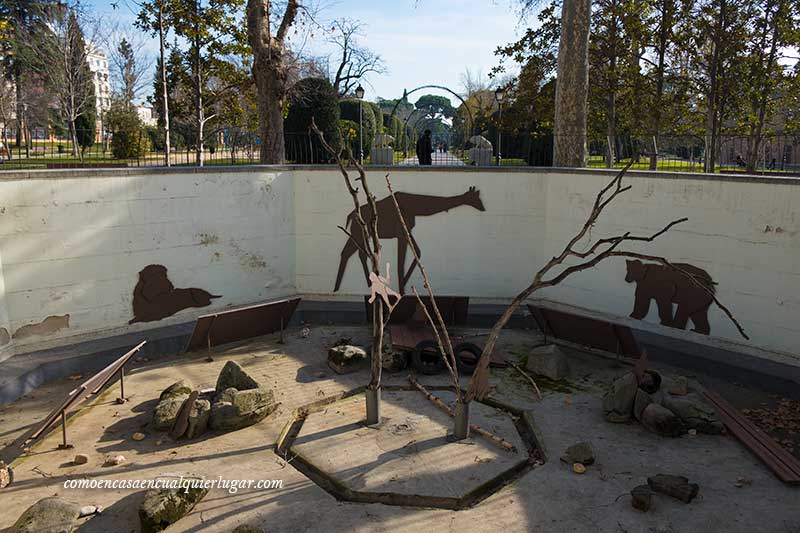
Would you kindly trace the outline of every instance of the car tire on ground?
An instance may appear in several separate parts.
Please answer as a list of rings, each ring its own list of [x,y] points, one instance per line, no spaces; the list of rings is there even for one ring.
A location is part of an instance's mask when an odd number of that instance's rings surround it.
[[[411,355],[411,361],[414,369],[421,374],[430,375],[440,374],[446,367],[446,366],[437,342],[433,340],[423,340],[417,344]]]
[[[471,375],[477,367],[478,361],[482,352],[482,349],[474,343],[466,342],[462,342],[454,347],[454,352],[456,359],[458,370],[462,375]]]

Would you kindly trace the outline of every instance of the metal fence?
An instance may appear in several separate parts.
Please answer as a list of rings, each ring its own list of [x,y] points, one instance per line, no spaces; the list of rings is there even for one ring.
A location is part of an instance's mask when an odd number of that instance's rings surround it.
[[[0,170],[59,168],[76,168],[162,166],[166,163],[162,140],[151,131],[130,142],[141,147],[135,157],[115,157],[111,137],[82,148],[82,154],[77,156],[69,137],[39,135],[28,143],[16,143],[13,135],[0,136]],[[585,139],[586,166],[593,168],[620,168],[633,159],[633,168],[643,170],[704,172],[705,139],[697,135],[620,136],[610,139]],[[552,166],[555,140],[552,135],[520,134],[503,134],[492,139],[472,137],[465,141],[463,135],[451,132],[433,134],[431,160],[432,166],[522,166],[543,167]],[[725,135],[718,139],[715,171],[724,173],[748,171],[761,174],[800,175],[800,136],[768,136],[756,145],[748,136]],[[212,134],[202,150],[203,165],[245,165],[259,163],[260,141],[256,133],[235,129],[223,129]],[[346,140],[356,158],[362,157],[366,165],[417,166],[419,162],[416,152],[417,137],[409,136],[396,140],[387,146],[375,145],[356,136]],[[287,164],[323,165],[332,163],[316,136],[307,132],[297,133],[285,133],[285,157]],[[194,166],[198,164],[198,154],[194,146],[181,145],[170,150],[170,164],[176,166]]]

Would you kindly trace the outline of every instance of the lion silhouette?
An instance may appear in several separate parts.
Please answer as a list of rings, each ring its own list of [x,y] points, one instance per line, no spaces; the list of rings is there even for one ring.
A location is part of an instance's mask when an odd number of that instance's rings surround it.
[[[152,264],[145,267],[139,272],[139,280],[133,291],[133,307],[134,317],[128,323],[159,321],[180,311],[192,307],[204,307],[210,305],[212,299],[222,297],[198,288],[175,288],[168,278],[166,266]]]
[[[712,295],[715,291],[715,283],[707,272],[697,267],[687,264],[675,263],[675,266],[694,276],[706,289],[699,286],[681,272],[659,264],[645,264],[638,260],[626,260],[626,282],[636,282],[634,308],[630,316],[637,319],[642,319],[648,314],[651,300],[656,300],[661,325],[685,329],[690,318],[694,326],[693,331],[709,335],[708,309],[713,302]],[[673,304],[678,305],[673,318]]]

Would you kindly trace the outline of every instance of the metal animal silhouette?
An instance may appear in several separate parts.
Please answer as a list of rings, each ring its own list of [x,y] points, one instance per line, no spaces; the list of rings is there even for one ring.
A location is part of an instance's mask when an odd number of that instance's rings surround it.
[[[479,192],[475,187],[470,187],[467,192],[456,196],[446,197],[399,192],[395,194],[401,212],[411,234],[411,242],[419,257],[422,252],[413,236],[413,231],[417,217],[430,216],[461,206],[469,206],[481,211],[485,211]],[[388,196],[376,202],[378,217],[378,234],[380,239],[397,239],[397,261],[399,293],[404,295],[404,288],[417,265],[416,258],[405,272],[407,245],[406,236],[391,197]],[[339,291],[348,260],[353,254],[358,253],[365,277],[369,280],[369,271],[366,254],[362,250],[363,234],[356,220],[356,213],[354,209],[347,217],[347,228],[352,237],[348,239],[342,250],[335,284],[334,292]],[[361,215],[368,224],[372,218],[372,209],[366,204],[361,207]]]
[[[634,308],[630,316],[637,319],[643,319],[649,311],[651,300],[656,301],[661,324],[685,330],[689,319],[693,322],[695,332],[709,334],[708,310],[714,299],[709,292],[714,293],[716,284],[706,271],[692,265],[676,263],[674,265],[695,277],[708,291],[696,284],[683,273],[658,264],[645,264],[637,260],[627,260],[626,265],[627,270],[625,281],[636,283]],[[673,304],[678,304],[673,318]]]
[[[211,304],[211,299],[220,298],[221,296],[211,294],[203,289],[195,288],[175,288],[167,276],[167,268],[162,265],[148,265],[139,272],[139,280],[134,289],[133,296],[133,305],[134,317],[129,323],[157,321],[173,315],[181,310],[193,307],[204,307]]]

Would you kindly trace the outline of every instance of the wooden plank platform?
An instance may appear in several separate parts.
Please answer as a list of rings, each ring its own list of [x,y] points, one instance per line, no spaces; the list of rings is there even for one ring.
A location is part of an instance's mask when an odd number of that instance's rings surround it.
[[[749,420],[718,394],[710,391],[705,391],[704,394],[706,398],[713,406],[728,429],[747,447],[772,470],[782,482],[792,485],[800,485],[800,461],[782,447],[778,443]]]

